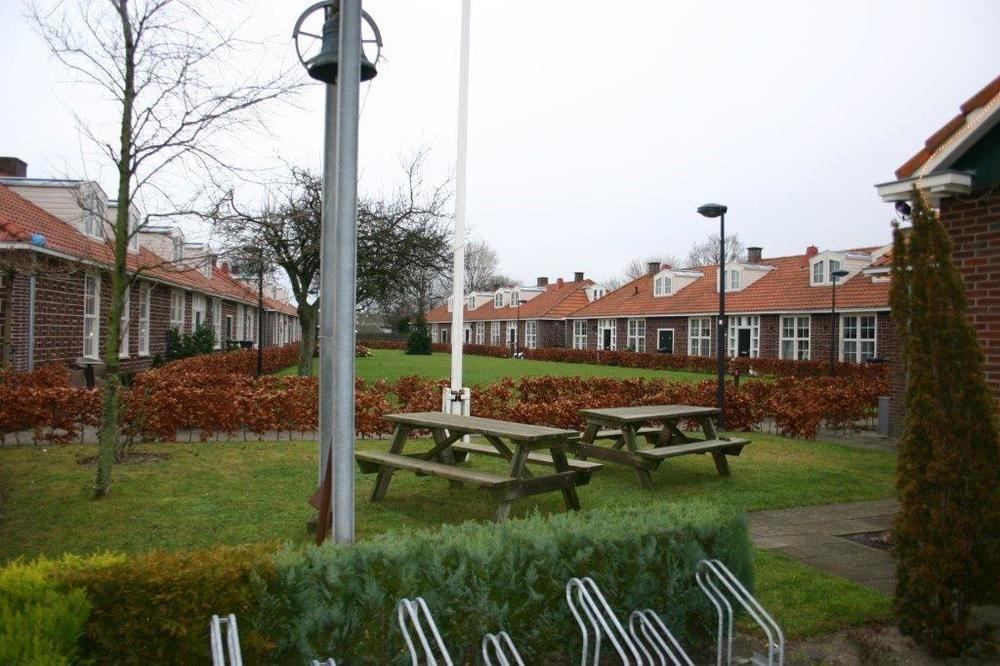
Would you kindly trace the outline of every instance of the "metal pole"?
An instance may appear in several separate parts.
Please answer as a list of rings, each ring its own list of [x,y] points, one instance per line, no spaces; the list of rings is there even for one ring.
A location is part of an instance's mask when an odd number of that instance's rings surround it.
[[[464,308],[464,286],[466,190],[468,114],[469,60],[471,0],[463,0],[461,22],[457,152],[456,167],[456,188],[452,312],[451,363],[451,379],[450,386],[453,397],[460,397],[463,386],[463,376]]]
[[[831,275],[832,287],[831,316],[830,343],[830,376],[835,378],[836,372],[835,366],[836,354],[836,338],[835,334],[836,314],[836,288],[837,278]]]
[[[336,418],[332,456],[334,473],[332,486],[333,532],[337,543],[352,543],[354,538],[355,341],[356,295],[357,188],[362,0],[341,0],[339,45],[336,200],[337,207],[335,328],[334,332],[335,362],[335,408]]]
[[[726,290],[725,277],[726,262],[724,212],[720,217],[720,249],[719,274],[719,311],[716,340],[717,352],[717,407],[719,411],[718,426],[719,430],[725,430],[725,374],[727,345],[726,334],[725,309],[725,294]]]
[[[34,370],[35,346],[36,293],[37,285],[37,276],[33,274],[29,276],[29,293],[28,316],[27,347],[27,370],[30,371]]]
[[[335,273],[336,261],[336,241],[337,219],[336,215],[337,89],[334,84],[326,84],[324,136],[324,173],[322,201],[320,277],[319,293],[320,317],[318,337],[319,357],[319,444],[318,483],[322,486],[334,438],[335,411],[334,398],[334,375],[335,361],[333,343],[337,278]]]
[[[517,305],[517,319],[515,327],[515,335],[514,354],[515,359],[519,351],[520,315],[520,310],[521,304],[519,298]]]
[[[260,377],[263,373],[263,356],[264,334],[264,319],[263,296],[263,258],[261,255],[258,262],[258,331],[257,376]]]

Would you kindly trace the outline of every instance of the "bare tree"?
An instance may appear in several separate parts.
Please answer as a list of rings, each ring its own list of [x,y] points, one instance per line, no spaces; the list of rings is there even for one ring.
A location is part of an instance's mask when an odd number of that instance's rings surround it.
[[[710,234],[704,241],[693,244],[687,256],[687,265],[691,267],[713,265],[719,264],[719,247],[720,243],[718,234]],[[736,234],[726,236],[726,262],[745,261],[746,253],[746,247]]]
[[[401,300],[414,297],[429,299],[433,291],[433,278],[441,273],[447,261],[446,194],[442,187],[425,188],[421,173],[423,157],[419,155],[404,167],[407,184],[385,198],[364,196],[358,205],[357,300],[359,311],[377,307],[391,313]],[[221,237],[229,248],[253,246],[262,248],[287,275],[297,305],[302,343],[298,364],[298,374],[310,375],[315,344],[321,295],[319,289],[322,204],[322,182],[319,176],[302,169],[293,168],[289,185],[281,189],[272,189],[267,202],[259,206],[241,205],[232,190],[215,206],[212,216]]]
[[[171,205],[175,194],[169,191],[170,176],[184,175],[184,181],[213,183],[213,174],[237,170],[225,158],[216,141],[233,130],[247,130],[260,125],[261,106],[290,92],[295,86],[287,82],[287,71],[264,76],[243,74],[232,67],[241,56],[257,47],[237,36],[238,24],[227,30],[213,20],[205,4],[182,0],[109,0],[101,2],[57,2],[50,11],[33,4],[29,18],[56,58],[88,86],[116,108],[116,137],[103,137],[99,123],[91,124],[77,114],[79,130],[117,170],[117,214],[108,239],[114,249],[114,264],[111,270],[111,300],[106,319],[106,379],[103,391],[102,421],[99,435],[95,498],[105,496],[110,489],[112,464],[120,448],[120,397],[119,356],[120,318],[127,283],[134,278],[127,273],[127,250],[131,237],[140,230],[129,224],[133,202],[157,196]]]
[[[467,242],[465,250],[465,291],[468,292],[488,290],[488,286],[492,278],[498,273],[499,265],[499,253],[484,240]]]
[[[638,258],[634,258],[628,262],[620,273],[605,280],[603,286],[609,291],[615,290],[627,283],[647,273],[649,264],[655,262],[660,265],[667,264],[675,268],[679,266],[679,260],[673,255],[668,253],[649,255],[646,259]]]

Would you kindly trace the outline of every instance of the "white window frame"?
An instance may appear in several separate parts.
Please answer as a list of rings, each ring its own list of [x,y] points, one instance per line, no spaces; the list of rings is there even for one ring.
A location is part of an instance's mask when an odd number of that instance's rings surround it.
[[[171,296],[170,327],[182,333],[185,327],[185,318],[184,313],[186,301],[185,292],[179,289],[171,289]]]
[[[693,356],[712,356],[711,344],[714,325],[714,317],[690,317],[688,323],[688,355]]]
[[[84,358],[99,359],[100,337],[100,308],[101,278],[100,273],[89,271],[84,274],[84,291],[83,354]],[[88,309],[93,310],[88,313]]]
[[[507,321],[505,343],[508,346],[519,346],[520,342],[519,337],[519,333],[516,320],[512,321]]]
[[[629,318],[627,325],[627,346],[637,352],[642,353],[646,352],[646,320],[641,318]]]
[[[529,349],[533,349],[537,348],[537,334],[538,324],[537,320],[527,320],[525,323],[525,333],[524,346]]]
[[[573,336],[572,345],[574,349],[587,349],[587,320],[573,320]]]
[[[496,292],[494,299],[494,308],[500,308],[504,307],[505,300],[503,292]]]
[[[485,341],[485,322],[476,322],[476,344],[483,345]]]
[[[151,285],[148,283],[140,283],[139,296],[139,323],[138,356],[149,356],[150,336]]]
[[[610,348],[606,349],[612,351],[617,350],[617,323],[615,319],[599,319],[597,329],[597,348],[600,350],[606,350],[603,346],[604,334],[605,330],[611,330],[610,341]]]
[[[225,326],[224,330],[226,337],[227,342],[235,339],[235,324],[233,315],[226,314],[224,318],[225,318]]]
[[[241,341],[246,339],[244,328],[244,308],[243,304],[237,304],[236,311],[236,339]]]
[[[120,316],[119,337],[119,358],[124,359],[130,358],[129,350],[130,309],[131,285],[126,285],[123,296],[122,309]]]
[[[501,321],[491,321],[491,331],[490,344],[493,346],[501,346]]]
[[[450,334],[450,329],[446,327],[442,326],[439,330],[439,343],[445,344],[449,342]]]
[[[826,270],[825,261],[821,260],[815,262],[812,267],[812,272],[811,277],[813,285],[819,285],[826,284],[825,273]],[[818,270],[818,276],[817,273],[817,268]]]
[[[671,295],[672,291],[672,281],[670,275],[662,275],[654,279],[654,296],[658,297]]]
[[[191,328],[192,332],[197,331],[200,325],[204,325],[206,322],[206,310],[207,306],[206,301],[206,297],[204,294],[194,293],[192,299],[192,324]]]
[[[862,363],[868,358],[877,357],[878,315],[873,312],[851,313],[841,314],[840,318],[839,353],[839,360],[843,362]],[[872,318],[871,338],[861,338],[862,318]],[[854,329],[855,336],[850,338],[846,337],[848,320],[855,320]],[[871,354],[866,354],[862,349],[862,345],[870,344]],[[853,344],[853,351],[848,353],[847,349],[849,343]]]
[[[511,293],[510,303],[509,301],[509,307],[518,307],[520,299],[520,292],[516,290]]]
[[[760,348],[760,317],[757,315],[732,315],[728,317],[727,338],[727,351],[730,358],[737,358],[739,336],[738,331],[741,329],[749,329],[751,333],[750,348],[750,354],[749,358],[759,358]]]
[[[92,238],[102,240],[106,237],[104,236],[105,214],[105,207],[98,194],[92,187],[89,191],[83,198],[81,204],[82,211],[81,230],[84,234]]]
[[[779,358],[787,360],[811,360],[811,315],[781,315],[779,322]],[[785,351],[786,342],[791,346],[790,353]]]
[[[440,341],[440,327],[438,323],[431,323],[431,336],[432,342],[439,343]]]
[[[223,330],[222,325],[222,298],[213,298],[212,304],[213,326],[215,334],[214,349],[221,349],[222,345],[222,334]]]

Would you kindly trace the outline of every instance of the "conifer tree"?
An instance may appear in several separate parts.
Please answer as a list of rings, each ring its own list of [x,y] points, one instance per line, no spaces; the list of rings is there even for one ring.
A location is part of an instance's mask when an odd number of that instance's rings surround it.
[[[897,330],[901,337],[907,382],[905,398],[906,416],[900,441],[896,484],[902,509],[895,523],[897,578],[895,607],[901,631],[926,647],[934,655],[946,656],[964,653],[976,643],[980,628],[972,626],[971,606],[1000,598],[1000,454],[992,395],[985,381],[982,349],[967,315],[964,283],[952,256],[951,242],[935,211],[915,188],[911,229],[894,229],[892,288],[891,302]]]

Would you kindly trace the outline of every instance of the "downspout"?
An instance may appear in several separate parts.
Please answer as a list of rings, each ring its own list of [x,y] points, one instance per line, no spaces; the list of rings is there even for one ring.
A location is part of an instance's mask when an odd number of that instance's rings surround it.
[[[35,341],[35,325],[36,293],[37,279],[36,275],[32,274],[29,277],[28,325],[27,338],[27,370],[30,371],[34,370]]]

